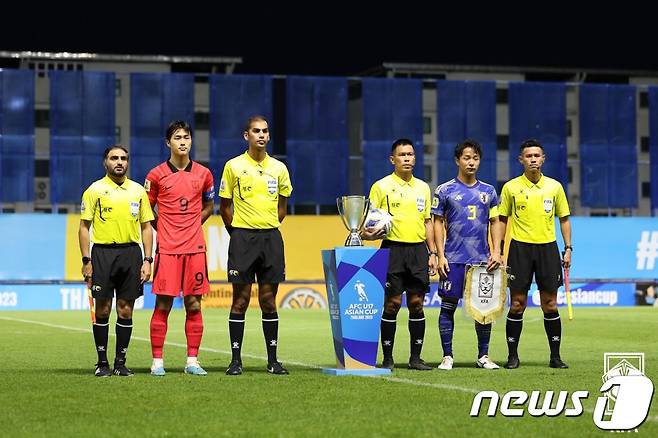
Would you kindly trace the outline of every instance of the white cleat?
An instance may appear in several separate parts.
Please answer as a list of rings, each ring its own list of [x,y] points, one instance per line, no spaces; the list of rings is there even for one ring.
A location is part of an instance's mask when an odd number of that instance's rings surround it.
[[[499,369],[500,367],[489,358],[488,355],[483,355],[483,356],[479,358],[476,362],[476,366],[479,368],[490,369]]]
[[[452,356],[444,356],[442,360],[441,364],[438,365],[438,369],[445,370],[451,370],[453,367],[454,360]]]

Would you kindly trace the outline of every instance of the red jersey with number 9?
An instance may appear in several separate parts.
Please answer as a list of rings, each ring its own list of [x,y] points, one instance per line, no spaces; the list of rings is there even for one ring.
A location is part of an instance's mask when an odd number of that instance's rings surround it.
[[[152,207],[157,207],[157,252],[164,254],[191,254],[207,251],[201,222],[202,202],[214,200],[213,176],[209,169],[192,160],[182,172],[173,166],[170,162],[166,161],[151,170],[146,178],[145,187]]]

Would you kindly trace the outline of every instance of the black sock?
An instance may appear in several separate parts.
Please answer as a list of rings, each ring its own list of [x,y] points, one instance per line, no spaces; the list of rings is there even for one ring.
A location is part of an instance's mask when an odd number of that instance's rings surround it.
[[[520,336],[522,331],[523,321],[523,314],[514,314],[509,312],[507,316],[506,329],[506,333],[508,349],[508,357],[518,357],[518,345],[520,340]]]
[[[245,314],[230,313],[229,320],[229,331],[230,335],[232,356],[232,360],[241,360],[241,350],[244,332],[245,320]]]
[[[277,361],[278,324],[279,325],[277,311],[272,313],[262,313],[262,325],[266,346],[268,358],[268,363],[272,363]]]
[[[392,354],[393,348],[396,329],[396,314],[388,313],[384,312],[382,315],[381,326],[380,324],[381,336],[382,350],[384,359],[388,359],[392,358]]]
[[[97,317],[95,322],[92,327],[93,331],[94,339],[99,362],[108,362],[107,355],[107,348],[109,332],[109,318],[103,318]]]
[[[544,313],[544,325],[550,348],[551,358],[560,358],[561,325],[561,321],[558,311],[550,313]]]
[[[133,327],[133,323],[132,319],[126,319],[118,318],[116,322],[115,328],[116,340],[116,351],[115,362],[125,362],[125,359],[131,336]]]
[[[420,357],[424,339],[425,331],[425,320],[424,313],[422,310],[419,312],[409,314],[409,318],[408,327],[410,335],[410,357],[418,359]]]

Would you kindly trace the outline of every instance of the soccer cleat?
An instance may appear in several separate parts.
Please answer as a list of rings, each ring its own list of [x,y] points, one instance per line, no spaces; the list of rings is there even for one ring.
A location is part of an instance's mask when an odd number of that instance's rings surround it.
[[[507,362],[504,366],[504,368],[509,369],[514,369],[519,368],[520,364],[520,359],[516,356],[509,356]]]
[[[134,375],[133,371],[126,367],[125,365],[125,361],[118,361],[120,362],[115,361],[114,363],[114,367],[112,371],[113,375],[125,377],[132,376]]]
[[[288,370],[283,367],[281,363],[277,361],[277,362],[268,363],[267,367],[267,371],[272,374],[279,375],[285,375],[289,374]]]
[[[479,358],[476,362],[476,367],[480,368],[489,369],[499,369],[500,367],[489,358],[488,355],[483,355],[483,356]]]
[[[450,370],[453,368],[454,360],[452,356],[444,356],[441,363],[439,364],[437,368],[443,370]]]
[[[111,376],[112,373],[110,369],[109,364],[108,362],[99,362],[94,366],[96,366],[94,374],[97,377],[106,377]]]
[[[150,373],[151,375],[160,377],[165,375],[166,373],[164,367],[160,366],[158,367],[152,367]]]
[[[384,358],[382,362],[381,368],[392,370],[394,369],[394,361],[392,357],[390,358]]]
[[[549,362],[549,367],[553,368],[562,369],[567,369],[568,365],[562,361],[560,357],[552,357]]]
[[[241,375],[242,373],[242,365],[241,360],[232,360],[229,365],[228,369],[226,370],[226,374],[229,375]]]
[[[408,369],[421,370],[423,371],[432,370],[432,367],[426,364],[422,359],[418,357],[419,358],[410,358],[408,365]]]
[[[200,365],[198,362],[195,364],[189,365],[189,364],[185,367],[184,372],[186,374],[204,376],[208,374]]]

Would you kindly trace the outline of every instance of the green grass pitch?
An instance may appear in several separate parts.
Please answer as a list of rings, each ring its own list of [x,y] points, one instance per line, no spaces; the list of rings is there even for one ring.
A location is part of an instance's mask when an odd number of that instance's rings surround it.
[[[400,312],[394,353],[397,367],[391,377],[328,376],[321,373],[321,367],[335,367],[328,310],[280,310],[279,358],[292,373],[287,377],[267,374],[259,310],[251,308],[247,315],[243,354],[244,374],[236,377],[223,374],[230,358],[227,309],[208,309],[204,311],[205,330],[199,359],[210,375],[204,377],[183,375],[185,357],[184,310],[172,310],[165,350],[166,377],[158,379],[149,375],[150,349],[148,329],[151,311],[135,312],[133,337],[127,363],[136,373],[135,377],[98,379],[92,375],[95,356],[88,312],[66,311],[0,312],[0,429],[3,436],[333,436],[485,436],[601,436],[609,432],[600,431],[593,423],[592,415],[603,373],[604,352],[645,352],[645,373],[658,386],[658,310],[651,308],[576,308],[576,320],[567,322],[564,308],[562,358],[571,366],[567,371],[548,368],[548,349],[540,309],[527,309],[520,348],[521,368],[514,370],[484,370],[474,368],[477,349],[473,324],[457,313],[454,346],[456,368],[451,371],[411,371],[406,369],[409,347],[406,308]],[[472,418],[469,414],[474,395],[480,390],[494,390],[501,394],[511,390],[590,391],[581,417],[534,417],[506,418],[501,415]],[[426,309],[427,327],[423,358],[435,368],[442,356],[437,327],[438,309]],[[503,321],[493,327],[490,356],[502,366],[507,354]],[[658,407],[654,396],[648,420],[638,429],[643,436],[658,436]],[[115,337],[111,336],[109,350],[113,358]]]

